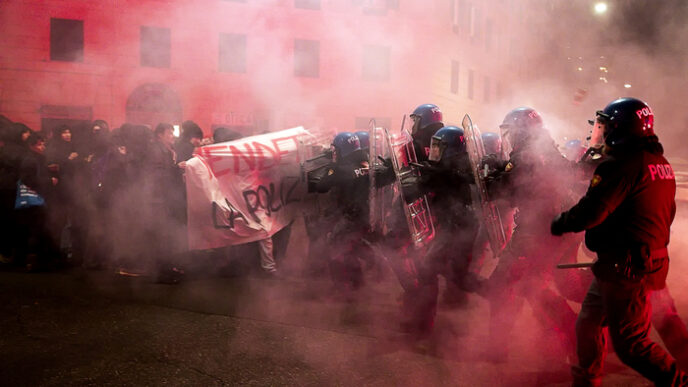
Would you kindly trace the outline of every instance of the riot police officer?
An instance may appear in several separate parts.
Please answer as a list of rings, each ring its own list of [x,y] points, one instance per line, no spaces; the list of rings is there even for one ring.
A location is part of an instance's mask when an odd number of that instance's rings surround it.
[[[563,159],[537,111],[527,106],[511,110],[505,117],[500,127],[502,131],[502,145],[509,156],[508,162],[491,176],[488,188],[494,198],[503,200],[516,210],[514,217],[515,226],[510,240],[500,256],[497,266],[489,279],[487,293],[490,303],[490,341],[486,355],[490,360],[499,362],[507,360],[511,332],[517,315],[526,299],[530,303],[536,318],[547,332],[556,332],[562,350],[568,354],[574,354],[575,338],[575,313],[562,296],[551,289],[552,274],[557,262],[557,255],[561,250],[561,241],[549,235],[549,218],[559,212],[563,201],[568,195],[567,184],[570,180],[567,171],[568,163]]]
[[[418,161],[427,161],[430,149],[431,138],[438,130],[444,126],[442,113],[438,106],[433,104],[422,104],[415,108],[410,117],[414,121],[411,132],[414,147]]]
[[[424,255],[416,260],[417,276],[416,287],[405,289],[403,301],[403,318],[402,327],[413,334],[424,336],[431,332],[435,318],[438,294],[438,274],[444,274],[449,283],[465,291],[475,291],[479,285],[477,278],[469,271],[472,255],[472,248],[477,228],[477,222],[471,207],[471,193],[470,184],[474,184],[463,130],[454,126],[445,126],[437,131],[431,138],[428,160],[417,166],[421,169],[420,175],[411,175],[402,181],[405,199],[411,201],[422,195],[432,193],[430,206],[436,221],[436,234]]]
[[[554,235],[585,230],[586,245],[599,257],[592,268],[595,278],[588,291],[576,323],[579,365],[573,367],[574,385],[600,385],[605,348],[603,325],[607,325],[615,351],[623,362],[657,385],[688,385],[688,376],[678,369],[675,361],[668,353],[649,338],[650,327],[648,293],[664,288],[669,262],[667,249],[670,227],[675,215],[676,207],[674,199],[676,186],[672,167],[663,156],[663,149],[654,132],[654,118],[652,110],[645,102],[634,98],[621,98],[610,103],[601,111],[597,112],[597,121],[603,128],[606,158],[596,168],[585,196],[569,210],[558,215],[551,224],[551,231]]]
[[[347,296],[351,295],[351,291],[358,289],[363,283],[363,273],[360,259],[369,262],[370,251],[360,242],[368,231],[368,195],[369,183],[368,174],[369,170],[366,155],[362,152],[358,136],[350,132],[342,132],[335,136],[331,145],[332,162],[319,179],[311,184],[315,192],[322,193],[330,192],[334,196],[333,201],[334,208],[325,209],[324,217],[332,219],[331,226],[328,231],[329,261],[330,272],[337,289]]]
[[[503,169],[506,164],[503,159],[502,154],[502,143],[500,135],[494,132],[485,132],[481,134],[481,138],[485,152],[485,155],[481,163],[486,164],[490,170]]]

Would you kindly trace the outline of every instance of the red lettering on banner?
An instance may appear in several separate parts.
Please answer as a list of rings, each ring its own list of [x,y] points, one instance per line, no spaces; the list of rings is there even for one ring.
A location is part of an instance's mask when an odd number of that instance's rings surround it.
[[[264,169],[272,166],[277,164],[277,161],[276,161],[278,153],[269,146],[255,141],[253,143],[256,153],[260,152],[258,169]],[[266,166],[265,162],[268,157],[273,158],[273,164]],[[264,156],[263,150],[270,152],[271,156]]]
[[[288,154],[290,152],[288,151],[281,151],[280,148],[279,143],[282,142],[287,141],[291,141],[293,140],[297,148],[298,148],[298,144],[297,137],[295,134],[294,136],[284,137],[273,139],[272,142],[275,148],[276,152],[276,163],[279,163],[281,159],[282,155]],[[298,159],[298,151],[297,153],[297,162],[301,162]]]
[[[245,153],[241,151],[234,145],[230,145],[229,148],[234,157],[234,170],[237,174],[240,170],[240,160],[244,158],[244,160],[248,166],[249,170],[254,170],[256,165],[255,158],[255,153],[248,142],[243,145],[246,149]]]
[[[282,158],[294,153],[296,158],[296,162],[300,162],[298,150],[299,144],[298,135],[290,135],[292,136],[281,137],[270,139],[265,137],[264,142],[253,141],[222,144],[204,146],[198,150],[198,154],[206,160],[208,168],[217,176],[221,176],[231,172],[237,174],[244,170],[251,171],[267,169],[280,164]],[[232,163],[234,164],[229,168],[218,170],[218,162]],[[229,161],[229,155],[234,161]]]
[[[212,156],[212,152],[225,149],[228,147],[225,145],[210,145],[202,148],[203,150],[203,154],[206,158],[211,169],[214,173],[216,177],[229,173],[230,168],[228,168],[221,170],[216,169],[215,163],[223,159],[223,157],[217,156]]]

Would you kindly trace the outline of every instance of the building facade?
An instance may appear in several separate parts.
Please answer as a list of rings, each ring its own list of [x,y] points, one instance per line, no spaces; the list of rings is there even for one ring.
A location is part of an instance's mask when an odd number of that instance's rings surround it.
[[[508,97],[511,82],[519,76],[518,57],[513,51],[519,4],[513,0],[423,0],[102,0],[5,0],[0,10],[0,114],[41,131],[63,123],[75,125],[102,118],[115,128],[125,122],[153,125],[163,121],[178,125],[185,119],[195,120],[208,135],[215,126],[227,126],[248,135],[302,125],[309,129],[328,131],[366,129],[371,117],[394,130],[400,126],[403,116],[421,103],[435,103],[443,109],[446,123],[458,123],[467,111],[479,120],[491,120],[491,108]]]

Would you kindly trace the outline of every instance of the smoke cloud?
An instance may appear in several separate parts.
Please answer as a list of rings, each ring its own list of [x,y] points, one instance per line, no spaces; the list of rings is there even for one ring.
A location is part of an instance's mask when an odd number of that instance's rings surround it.
[[[657,133],[671,162],[688,157],[684,144],[688,115],[684,106],[688,98],[687,53],[688,27],[688,4],[679,0],[646,2],[642,0],[610,1],[606,15],[595,15],[589,1],[483,1],[475,18],[459,15],[460,47],[452,29],[452,8],[448,1],[320,1],[323,11],[343,14],[346,22],[330,22],[316,10],[294,8],[291,1],[268,0],[243,2],[216,1],[214,5],[164,3],[154,20],[136,20],[132,22],[172,29],[172,71],[153,69],[131,75],[116,65],[93,76],[102,78],[102,90],[92,92],[99,105],[111,103],[115,83],[133,85],[145,82],[173,82],[177,73],[190,79],[176,90],[183,99],[196,98],[216,107],[212,112],[248,111],[267,116],[270,131],[301,125],[329,139],[338,131],[355,131],[355,116],[387,118],[396,132],[403,116],[422,103],[437,103],[445,113],[445,123],[459,124],[463,113],[470,113],[483,131],[496,131],[506,113],[517,106],[531,106],[540,113],[551,136],[561,146],[568,139],[585,139],[591,128],[586,121],[598,110],[617,97],[631,96],[643,99],[653,107]],[[356,345],[369,345],[370,355],[403,350],[387,338],[397,333],[399,284],[381,259],[381,273],[367,273],[367,283],[357,300],[359,305],[329,299],[330,281],[304,277],[313,263],[305,259],[309,245],[302,219],[294,224],[285,260],[279,262],[290,280],[260,288],[249,280],[242,290],[242,301],[219,313],[299,325],[308,319],[308,327],[363,336],[352,343],[340,342],[335,357],[326,360],[316,343],[301,335],[293,349],[316,369],[334,370],[340,362],[359,362],[363,352]],[[485,299],[471,293],[462,309],[451,309],[441,304],[432,355],[453,362],[482,362],[480,348],[488,335],[489,308]],[[114,218],[119,225],[109,237],[116,245],[111,252],[149,270],[155,263],[143,253],[148,251],[144,234],[131,238],[125,222],[133,220],[139,231],[157,213],[131,211],[153,188],[121,189],[115,203],[118,208],[130,208]],[[247,34],[247,52],[261,55],[247,57],[247,73],[226,73],[217,84],[208,75],[217,71],[217,62],[199,64],[200,50],[218,51],[216,37],[198,43],[195,28],[174,28],[178,25],[195,24],[209,37],[217,24],[227,33]],[[543,353],[562,356],[553,336],[544,335],[528,306],[518,314],[513,348],[519,348],[518,363],[535,365],[525,373],[550,368],[553,360],[563,364],[566,358],[549,359]],[[682,317],[688,309],[688,285],[682,280],[688,248],[682,237],[688,229],[688,206],[680,202],[672,233],[669,285]],[[208,261],[186,262],[192,274],[204,278],[216,276],[219,269],[257,258],[256,251],[242,251],[229,259],[224,252],[200,256]],[[129,29],[118,36],[112,63],[138,64],[139,35]],[[295,45],[307,47],[317,40],[316,76],[295,76]],[[487,20],[491,21],[493,47],[485,53],[466,35],[468,30],[481,29],[485,40]],[[389,73],[358,88],[367,49],[374,53],[365,65],[373,69],[390,67]],[[455,96],[449,92],[450,57],[460,60],[459,91]],[[202,112],[186,110],[183,118],[199,121],[208,136],[213,120]],[[202,309],[210,306],[194,303],[212,291],[199,286],[194,299],[181,301],[184,307]],[[554,176],[539,187],[544,191],[566,184],[563,176]],[[475,98],[467,98],[468,70],[474,71]],[[493,258],[475,270],[487,277],[497,262]],[[408,380],[422,380],[423,370],[412,370]],[[60,100],[63,90],[56,87],[48,100]],[[235,24],[228,23],[245,9],[251,10]],[[1,19],[3,27],[14,23],[6,12]],[[366,5],[399,3],[399,9]],[[150,6],[130,3],[151,15]],[[491,87],[483,87],[483,76],[491,78]],[[372,11],[388,13],[390,18],[375,16]],[[108,121],[113,129],[125,123]],[[578,259],[590,260],[581,249]],[[495,98],[483,98],[484,88]],[[86,24],[86,42],[89,36],[91,25]],[[142,286],[133,292],[145,293],[147,288]],[[424,58],[399,64],[406,58]],[[524,382],[520,373],[512,382]],[[178,228],[166,233],[179,235]],[[381,89],[388,98],[379,98]],[[366,310],[366,301],[375,304]],[[330,40],[319,40],[326,33]],[[100,21],[111,27],[112,21]]]

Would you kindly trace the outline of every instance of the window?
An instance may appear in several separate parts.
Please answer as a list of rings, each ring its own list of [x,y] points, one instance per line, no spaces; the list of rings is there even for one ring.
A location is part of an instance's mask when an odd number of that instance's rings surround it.
[[[246,73],[246,35],[221,33],[219,39],[219,64],[218,69],[222,72]]]
[[[469,36],[472,38],[479,38],[479,11],[475,6],[471,6],[469,16]]]
[[[369,81],[384,81],[389,80],[390,76],[389,68],[390,66],[390,48],[388,47],[372,45],[365,45],[363,49],[362,78]]]
[[[72,131],[73,138],[83,136],[92,121],[93,117],[92,106],[56,105],[41,105],[38,111],[41,118],[41,133],[48,138],[52,135],[54,129],[62,125],[68,125]]]
[[[294,73],[296,76],[307,77],[319,77],[319,41],[307,40],[294,40]]]
[[[387,117],[355,117],[355,129],[358,131],[368,131],[370,127],[370,123],[371,119],[375,119],[375,123],[377,127],[381,127],[386,128],[391,131],[391,118]]]
[[[320,0],[295,0],[294,3],[295,8],[310,9],[316,10],[320,10]]]
[[[361,7],[362,13],[369,15],[376,15],[381,16],[386,15],[388,10],[399,10],[399,0],[350,0],[352,6],[357,7]]]
[[[50,29],[50,60],[58,61],[79,62],[83,62],[84,44],[84,32],[82,20],[75,20],[51,18]]]
[[[463,0],[452,0],[452,29],[454,33],[459,33],[461,29],[461,17],[464,10],[465,5]]]
[[[386,0],[386,5],[387,9],[399,10],[399,0]]]
[[[450,87],[450,91],[454,94],[458,94],[459,88],[459,63],[456,61],[452,60],[451,63],[451,72]]]
[[[485,47],[486,51],[487,51],[491,50],[492,42],[492,21],[490,20],[486,20],[485,23]]]
[[[473,99],[474,95],[473,85],[474,83],[474,71],[472,70],[468,70],[467,89],[467,98],[472,99]]]
[[[170,67],[171,58],[170,51],[171,39],[170,37],[171,33],[169,28],[162,28],[142,26],[140,30],[141,37],[140,46],[141,53],[140,51],[141,66],[158,67]]]
[[[484,101],[485,103],[489,103],[490,102],[490,98],[491,88],[490,79],[487,77],[485,77],[484,82]]]

